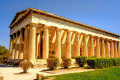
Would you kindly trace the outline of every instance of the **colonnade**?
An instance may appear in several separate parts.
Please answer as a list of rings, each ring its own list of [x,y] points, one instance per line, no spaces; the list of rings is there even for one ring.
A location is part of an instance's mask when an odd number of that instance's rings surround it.
[[[61,34],[61,30],[63,30],[67,32],[66,41],[66,58],[72,58],[71,55],[71,51],[72,33],[75,33],[75,41],[74,39],[75,45],[75,56],[88,56],[105,57],[109,57],[114,58],[120,57],[120,52],[119,41],[109,40],[105,38],[97,36],[88,35],[84,33],[80,33],[73,31],[68,31],[70,30],[56,28],[56,47],[55,49],[56,57],[60,59],[62,58],[61,55],[62,54],[61,49],[61,39],[62,35]],[[51,27],[45,26],[47,25],[42,26],[43,30],[43,47],[39,49],[36,46],[40,39],[38,38],[36,38],[36,24],[30,24],[18,31],[12,35],[11,34],[10,41],[10,50],[9,59],[22,59],[35,60],[36,58],[36,57],[42,48],[43,54],[42,60],[43,59],[47,59],[49,56],[49,28]],[[38,36],[41,37],[40,33]]]

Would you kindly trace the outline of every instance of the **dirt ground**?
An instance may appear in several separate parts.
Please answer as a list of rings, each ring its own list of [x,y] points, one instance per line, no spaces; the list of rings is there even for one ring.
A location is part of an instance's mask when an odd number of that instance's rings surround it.
[[[60,69],[60,68],[56,70],[52,71],[47,70],[47,68],[31,68],[29,69],[27,75],[26,73],[22,73],[22,69],[19,67],[15,67],[3,65],[0,65],[0,75],[4,76],[4,80],[35,80],[36,79],[36,75],[37,73],[41,74],[45,76],[57,75],[71,73],[84,72],[88,71],[92,71],[95,69],[88,69],[78,68],[64,69]]]

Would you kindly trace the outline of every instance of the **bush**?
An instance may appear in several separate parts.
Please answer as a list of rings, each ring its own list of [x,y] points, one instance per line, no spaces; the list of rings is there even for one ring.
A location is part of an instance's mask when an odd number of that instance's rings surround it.
[[[92,68],[106,68],[116,66],[120,66],[120,58],[90,58],[87,60],[87,64]]]
[[[21,62],[20,63],[20,67],[22,67],[24,73],[27,73],[28,69],[32,66],[32,63],[26,60],[25,60]]]
[[[64,67],[64,69],[70,68],[69,67],[71,64],[71,59],[67,58],[63,58],[65,59],[62,59],[62,67]]]
[[[15,60],[13,66],[17,66],[16,67],[20,66],[20,62],[22,62],[22,60]]]
[[[51,70],[55,70],[57,68],[59,61],[59,59],[57,58],[48,58],[47,61],[47,67]]]
[[[78,56],[80,57],[76,57],[76,62],[79,67],[83,67],[84,65],[87,61],[87,57],[83,56]]]

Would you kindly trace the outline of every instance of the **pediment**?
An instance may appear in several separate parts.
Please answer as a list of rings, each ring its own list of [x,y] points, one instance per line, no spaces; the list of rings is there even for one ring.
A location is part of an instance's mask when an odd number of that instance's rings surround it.
[[[11,23],[9,27],[16,22],[21,18],[22,18],[23,14],[24,15],[27,10],[28,9],[21,11],[17,13],[16,14]]]

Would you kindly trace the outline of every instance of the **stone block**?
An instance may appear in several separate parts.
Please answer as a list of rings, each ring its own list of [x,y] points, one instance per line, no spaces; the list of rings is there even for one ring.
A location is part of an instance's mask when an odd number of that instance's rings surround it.
[[[4,77],[0,75],[0,80],[4,80]]]
[[[36,75],[36,79],[38,80],[42,80],[44,76],[41,74],[37,73]]]

